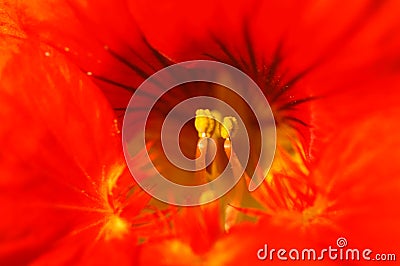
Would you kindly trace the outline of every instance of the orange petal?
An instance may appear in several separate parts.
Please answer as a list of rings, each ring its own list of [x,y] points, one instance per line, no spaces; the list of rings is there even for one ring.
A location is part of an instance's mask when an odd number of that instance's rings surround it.
[[[0,129],[1,152],[0,157],[0,203],[3,207],[0,222],[0,229],[2,236],[0,243],[0,261],[4,264],[24,264],[32,262],[50,250],[63,249],[62,256],[52,257],[53,263],[77,251],[63,244],[74,239],[76,245],[89,248],[80,252],[90,252],[92,245],[97,243],[108,245],[107,240],[132,238],[132,228],[129,223],[145,204],[141,202],[135,203],[137,207],[130,215],[119,216],[127,197],[120,196],[133,186],[133,180],[128,174],[125,178],[131,181],[117,182],[126,166],[122,155],[120,137],[116,128],[113,112],[100,90],[55,50],[39,43],[32,39],[18,39],[4,35],[7,46],[2,48],[1,65],[0,113],[3,120]],[[130,240],[131,249],[136,245]],[[102,252],[106,256],[110,255]]]

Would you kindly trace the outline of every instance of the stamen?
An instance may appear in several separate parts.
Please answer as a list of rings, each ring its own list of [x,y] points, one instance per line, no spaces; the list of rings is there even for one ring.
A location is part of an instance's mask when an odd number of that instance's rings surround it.
[[[211,137],[213,132],[214,132],[215,126],[215,120],[210,110],[208,109],[199,109],[196,111],[195,126],[195,127],[198,132],[200,138],[207,138]]]
[[[230,117],[224,117],[223,122],[223,124],[220,130],[221,137],[224,139],[232,138],[237,132],[238,127],[238,123],[236,118],[234,117],[228,116]]]
[[[196,111],[195,127],[198,132],[199,138],[197,145],[196,156],[197,160],[196,163],[197,169],[201,169],[196,172],[196,178],[203,184],[216,179],[226,168],[230,169],[232,176],[237,176],[242,175],[238,184],[229,192],[219,200],[218,204],[222,211],[221,215],[225,231],[228,231],[232,225],[241,219],[243,215],[234,207],[241,207],[246,195],[246,180],[248,183],[249,177],[244,170],[244,168],[232,146],[232,139],[238,131],[238,123],[236,118],[230,116],[222,118],[218,112],[207,109],[200,109]],[[208,202],[214,195],[212,187],[210,187],[210,190],[206,191],[201,195],[200,202]],[[205,158],[215,151],[215,157],[207,167]],[[213,208],[214,205],[205,205],[204,208]],[[210,141],[214,142],[215,146],[211,145]],[[211,146],[215,147],[215,149],[210,147]]]
[[[207,183],[210,179],[209,175],[206,170],[207,166],[207,159],[210,153],[209,141],[211,137],[214,133],[216,124],[215,119],[212,113],[209,109],[198,109],[196,112],[195,123],[195,127],[198,132],[199,140],[198,138],[196,153],[196,169],[198,170],[196,173],[196,178],[201,184]]]
[[[199,138],[197,145],[196,158],[201,158],[202,153],[203,155],[202,160],[198,160],[197,164],[198,168],[196,169],[205,169],[206,165],[204,160],[207,156],[207,153],[210,152],[208,142],[211,137],[215,142],[213,143],[221,143],[220,147],[216,146],[216,156],[208,169],[210,171],[199,171],[200,179],[203,180],[214,180],[220,173],[221,165],[216,165],[222,162],[227,162],[231,157],[231,167],[234,172],[241,172],[243,168],[235,153],[232,153],[231,146],[231,139],[236,133],[238,129],[238,123],[236,118],[231,116],[225,117],[221,120],[221,115],[216,111],[211,111],[208,109],[200,109],[196,111],[195,127],[198,132]],[[225,156],[225,160],[221,158]]]

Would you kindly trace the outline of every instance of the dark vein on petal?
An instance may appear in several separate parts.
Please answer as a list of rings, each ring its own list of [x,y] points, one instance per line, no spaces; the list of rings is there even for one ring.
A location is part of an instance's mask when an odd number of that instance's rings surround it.
[[[122,88],[130,92],[135,93],[139,93],[141,96],[146,97],[152,99],[155,97],[143,90],[137,91],[137,89],[133,87],[117,82],[113,80],[110,80],[102,76],[93,75],[92,77],[100,81],[105,82],[114,86]]]
[[[286,121],[284,120],[289,121],[296,123],[297,123],[305,127],[311,127],[311,126],[300,119],[290,116],[287,116],[285,117],[281,120]]]
[[[253,43],[251,39],[250,30],[249,20],[245,18],[244,23],[243,30],[244,38],[248,53],[252,68],[254,74],[257,74],[257,63],[255,53],[253,46]]]
[[[284,84],[274,96],[272,100],[272,102],[276,101],[277,100],[286,92],[290,89],[299,81],[305,76],[309,73],[316,67],[317,67],[318,63],[314,64],[311,65],[304,70],[298,73],[286,83]]]
[[[128,60],[111,49],[107,49],[108,52],[115,58],[120,62],[127,66],[134,71],[141,77],[144,79],[146,79],[151,75],[143,70]]]
[[[301,104],[309,102],[320,98],[321,97],[314,96],[310,96],[308,97],[291,101],[281,106],[276,110],[280,111],[285,110],[292,108]]]
[[[335,49],[327,49],[327,53],[319,58],[319,59],[304,70],[300,72],[285,84],[281,88],[278,92],[274,97],[272,101],[275,101],[293,86],[302,78],[308,74],[314,69],[320,65],[336,55],[352,38],[351,37],[356,35],[357,32],[361,30],[361,28],[366,26],[365,21],[372,16],[377,13],[382,4],[375,1],[371,1],[365,11],[357,18],[353,20],[354,22],[353,24],[346,28],[347,29],[342,35],[338,37],[336,41],[331,44],[332,47],[335,47]]]
[[[215,60],[215,61],[223,63],[231,65],[230,64],[227,60],[225,60],[221,59],[208,53],[204,53],[201,55],[209,57],[211,59]]]
[[[203,53],[202,55],[210,58],[216,61],[223,62],[225,61],[223,60],[222,60],[215,56],[208,53]]]
[[[280,42],[277,47],[274,53],[273,59],[271,64],[268,69],[268,73],[266,79],[267,86],[270,85],[271,85],[273,78],[276,74],[278,67],[282,59],[281,56],[282,42]]]
[[[168,58],[155,48],[152,46],[144,36],[142,33],[142,39],[147,48],[150,49],[150,50],[156,58],[161,64],[163,67],[167,67],[175,63],[170,59]]]
[[[156,72],[158,70],[154,65],[149,63],[147,59],[146,61],[143,56],[141,54],[131,47],[128,47],[129,51],[133,54],[142,62],[153,71]]]
[[[92,77],[98,80],[112,85],[126,90],[130,92],[135,92],[136,90],[136,88],[123,84],[113,80],[108,79],[102,76],[94,75],[92,75]]]
[[[240,55],[240,60],[244,68],[244,69],[248,69],[249,67],[249,66],[245,59],[241,56]],[[247,70],[246,72],[248,72]]]
[[[213,41],[217,44],[220,49],[229,59],[235,66],[240,67],[241,65],[236,59],[235,57],[229,50],[222,42],[222,41],[212,34],[211,33],[211,37]]]

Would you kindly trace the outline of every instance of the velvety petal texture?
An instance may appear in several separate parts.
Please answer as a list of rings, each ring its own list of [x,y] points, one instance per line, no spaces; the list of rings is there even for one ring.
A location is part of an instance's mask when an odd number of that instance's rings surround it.
[[[146,194],[134,190],[133,180],[127,172],[121,149],[119,134],[113,112],[103,95],[81,72],[54,49],[30,39],[19,39],[5,35],[8,46],[3,48],[1,76],[1,109],[2,124],[0,137],[2,145],[0,171],[1,175],[0,188],[1,192],[0,201],[2,206],[0,260],[4,265],[27,264],[45,257],[44,263],[82,263],[100,261],[120,261],[126,249],[132,252],[132,245],[141,234],[132,226],[135,221],[143,223],[139,216],[141,210],[145,208],[149,198]],[[124,244],[119,256],[110,251],[120,245],[122,240]],[[97,251],[105,256],[98,257],[92,255]],[[136,256],[129,255],[129,262]]]

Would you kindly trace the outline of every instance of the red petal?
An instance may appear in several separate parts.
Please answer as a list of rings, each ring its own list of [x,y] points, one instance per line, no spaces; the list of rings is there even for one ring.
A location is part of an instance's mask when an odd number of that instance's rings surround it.
[[[398,1],[383,1],[378,4],[373,1],[357,0],[350,3],[303,1],[299,2],[283,1],[276,3],[272,1],[233,1],[228,4],[211,1],[196,3],[184,1],[158,1],[150,3],[143,1],[132,1],[131,10],[146,35],[160,50],[179,61],[183,60],[205,58],[215,58],[240,67],[263,85],[267,83],[264,90],[276,109],[286,107],[276,113],[279,121],[285,124],[289,124],[300,132],[308,156],[313,159],[318,156],[319,145],[325,141],[334,127],[345,121],[352,123],[367,112],[377,110],[384,105],[394,105],[398,100],[397,88],[399,81],[393,77],[398,76],[398,69],[400,37],[395,32],[400,26],[400,22],[396,11],[399,7]],[[272,81],[268,79],[268,71],[276,66]],[[278,100],[273,98],[274,94],[284,91]],[[253,63],[257,66],[259,73],[258,78],[254,71]],[[310,125],[304,127],[300,123]]]
[[[133,184],[131,177],[127,175],[131,185],[127,187],[116,186],[116,182],[125,169],[125,165],[121,150],[121,141],[115,126],[113,112],[103,95],[96,87],[61,55],[54,50],[29,39],[18,40],[12,37],[5,36],[7,47],[1,47],[8,52],[1,56],[1,75],[0,112],[2,119],[0,130],[0,139],[2,147],[0,165],[0,203],[3,207],[0,228],[2,235],[0,246],[0,261],[4,264],[26,264],[52,249],[62,249],[63,256],[52,257],[54,263],[77,251],[62,242],[70,243],[72,237],[79,246],[88,247],[97,240],[107,246],[107,233],[109,238],[124,236],[123,232],[118,230],[111,225],[107,226],[115,211],[114,205],[120,201],[109,199],[110,195],[118,195],[130,188]],[[138,202],[136,210],[129,215],[135,216],[143,206],[142,202]],[[124,216],[122,221],[127,221],[133,216]],[[126,225],[126,233],[130,233],[130,226]],[[130,241],[132,249],[135,242]]]
[[[400,182],[397,176],[400,168],[397,163],[400,158],[400,154],[396,149],[400,143],[399,137],[391,132],[396,131],[399,114],[398,108],[394,108],[384,113],[371,116],[363,122],[348,128],[346,133],[340,133],[334,142],[326,147],[326,151],[320,159],[318,166],[313,176],[321,190],[322,196],[327,198],[329,205],[326,210],[326,215],[339,228],[340,232],[356,245],[361,245],[387,252],[394,251],[400,244],[399,240],[400,232],[398,225],[400,221],[400,213],[397,203],[400,199]],[[340,160],[331,160],[337,156]]]
[[[301,210],[289,209],[270,210],[270,215],[264,217],[258,226],[263,235],[259,237],[270,244],[277,238],[281,237],[277,245],[294,245],[299,244],[303,247],[320,249],[326,248],[330,245],[336,248],[336,240],[340,237],[345,237],[348,242],[348,248],[371,249],[374,255],[378,253],[392,254],[397,252],[397,248],[400,244],[399,240],[400,232],[398,225],[400,221],[400,214],[397,204],[399,200],[400,182],[397,177],[400,167],[396,163],[399,159],[400,154],[393,148],[400,145],[400,139],[394,134],[387,134],[396,128],[395,122],[400,112],[394,108],[384,114],[376,114],[363,121],[348,127],[345,133],[338,129],[336,138],[327,145],[315,165],[311,167],[311,180],[315,185],[315,201],[307,207]],[[289,232],[290,237],[284,238],[285,232]]]
[[[120,109],[125,108],[134,90],[144,79],[167,64],[169,60],[156,52],[146,40],[131,15],[125,1],[116,1],[112,3],[108,1],[84,1],[76,0],[64,2],[55,1],[27,2],[23,2],[17,7],[21,15],[22,25],[29,35],[35,36],[60,50],[86,73],[90,73],[96,83],[104,92],[114,108]]]

